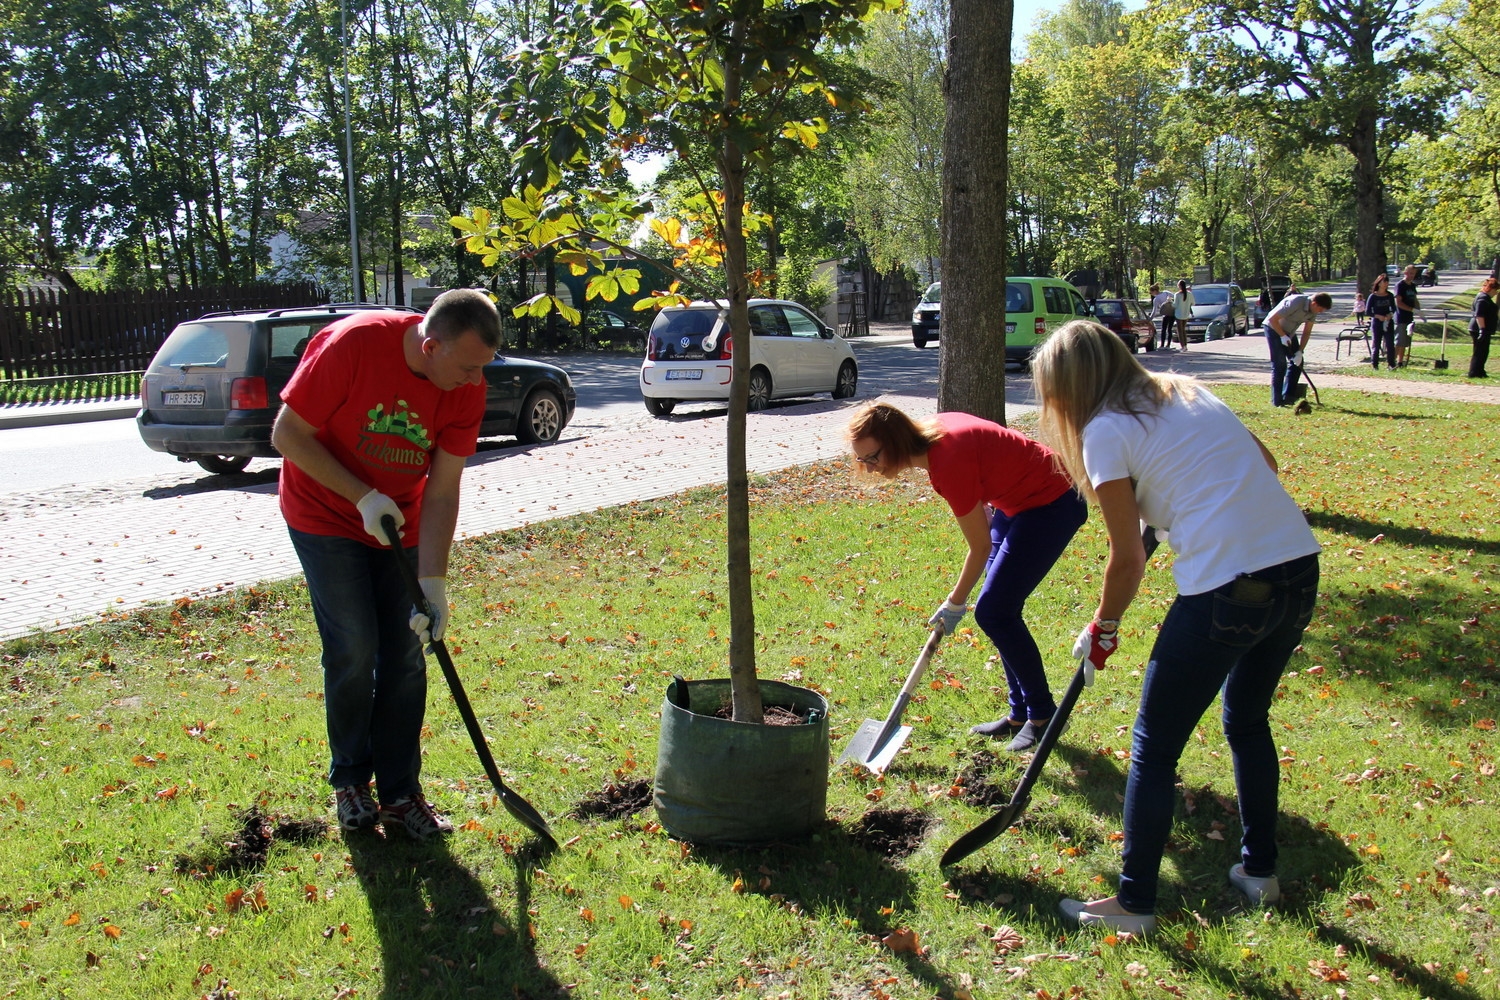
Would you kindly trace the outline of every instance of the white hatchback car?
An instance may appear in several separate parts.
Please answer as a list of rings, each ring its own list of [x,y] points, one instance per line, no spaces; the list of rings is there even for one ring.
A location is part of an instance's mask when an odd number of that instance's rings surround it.
[[[835,399],[852,397],[857,391],[858,371],[851,346],[801,305],[788,301],[752,298],[749,303],[751,330],[749,392],[749,410],[763,410],[771,400],[829,391]],[[670,414],[678,401],[727,401],[732,377],[732,339],[729,334],[727,305],[721,302],[696,302],[689,305],[662,309],[647,336],[647,353],[640,372],[640,387],[647,410],[657,417]]]

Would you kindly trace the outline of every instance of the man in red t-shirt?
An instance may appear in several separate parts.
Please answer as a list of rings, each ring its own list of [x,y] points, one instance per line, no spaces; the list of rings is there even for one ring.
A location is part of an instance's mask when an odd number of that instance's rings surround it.
[[[485,402],[484,368],[500,345],[499,316],[491,300],[481,292],[455,289],[438,297],[426,315],[388,310],[362,312],[329,325],[312,339],[285,390],[271,440],[284,457],[279,490],[281,507],[305,574],[321,641],[331,765],[339,823],[345,830],[397,825],[419,839],[452,831],[451,822],[433,810],[421,791],[419,738],[425,712],[426,674],[421,644],[442,638],[448,613],[445,580],[458,509],[459,485],[466,458],[474,453]],[[404,545],[417,551],[418,575],[433,618],[413,612],[397,560],[408,556],[390,549],[380,522],[388,514],[400,527]],[[373,777],[381,797],[378,809],[369,787]]]

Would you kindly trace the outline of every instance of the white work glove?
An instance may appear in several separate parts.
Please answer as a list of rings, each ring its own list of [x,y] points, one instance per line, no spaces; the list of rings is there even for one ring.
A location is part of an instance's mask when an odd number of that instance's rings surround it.
[[[446,583],[444,577],[423,577],[418,580],[430,612],[430,617],[414,606],[408,625],[424,646],[442,640],[449,615],[449,608],[446,597]]]
[[[405,523],[405,519],[398,505],[389,497],[375,489],[371,489],[357,502],[356,506],[362,518],[364,529],[382,545],[389,546],[389,541],[381,524],[382,518],[387,515],[393,517],[398,529],[398,536],[404,537],[404,532],[399,530]]]
[[[1119,643],[1117,630],[1105,630],[1098,621],[1091,621],[1078,635],[1073,648],[1073,657],[1083,662],[1085,686],[1092,686],[1096,669],[1104,667],[1109,656],[1117,650]]]
[[[1281,335],[1280,341],[1284,347],[1291,348],[1293,342],[1291,337],[1288,335]]]
[[[1298,349],[1295,353],[1292,359],[1293,364],[1299,367],[1303,366],[1304,350]]]
[[[946,601],[937,609],[929,620],[929,626],[942,626],[945,635],[951,635],[957,627],[965,615],[967,608],[965,604],[953,604]]]

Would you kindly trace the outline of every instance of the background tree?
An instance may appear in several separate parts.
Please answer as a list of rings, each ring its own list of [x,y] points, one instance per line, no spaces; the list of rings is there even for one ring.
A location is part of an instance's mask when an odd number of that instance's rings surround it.
[[[941,337],[938,403],[940,410],[963,411],[1004,424],[1005,418],[1004,379],[996,376],[997,359],[1005,357],[1005,294],[997,294],[995,276],[1007,275],[1007,156],[1013,3],[1009,0],[950,0],[945,134],[943,148],[943,328]]]

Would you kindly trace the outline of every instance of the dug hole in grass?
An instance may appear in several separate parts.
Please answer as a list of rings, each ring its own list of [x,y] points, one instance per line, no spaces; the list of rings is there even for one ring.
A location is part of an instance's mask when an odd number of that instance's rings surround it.
[[[455,548],[449,644],[504,777],[546,815],[564,848],[540,859],[493,795],[435,670],[423,743],[425,789],[459,829],[441,845],[333,829],[317,635],[299,583],[263,584],[218,601],[182,603],[6,644],[0,756],[0,993],[20,996],[409,997],[930,997],[1050,995],[1127,998],[1161,990],[1181,996],[1495,997],[1495,648],[1500,413],[1493,408],[1329,390],[1312,418],[1268,408],[1259,387],[1216,388],[1281,460],[1282,476],[1324,545],[1321,603],[1272,713],[1282,770],[1281,907],[1254,911],[1226,883],[1239,835],[1227,748],[1211,708],[1181,761],[1181,799],[1164,867],[1160,931],[1146,941],[1074,931],[1055,916],[1059,898],[1109,895],[1119,868],[1121,806],[1136,700],[1152,637],[1174,593],[1166,550],[1158,552],[1123,627],[1121,650],[1081,700],[1021,825],[946,874],[936,857],[1009,795],[1024,763],[966,731],[1004,708],[1004,674],[989,643],[968,622],[941,647],[905,719],[915,730],[883,778],[851,765],[830,772],[829,824],[806,844],[747,850],[701,848],[667,838],[645,804],[667,679],[723,676],[727,630],[721,494],[712,488],[468,541]],[[926,617],[954,576],[964,546],[945,504],[918,479],[872,484],[836,461],[758,479],[752,498],[760,673],[826,694],[835,758],[865,718],[882,718],[926,636]],[[1071,671],[1071,639],[1096,604],[1107,543],[1096,512],[1029,604],[1027,616],[1059,689]]]

